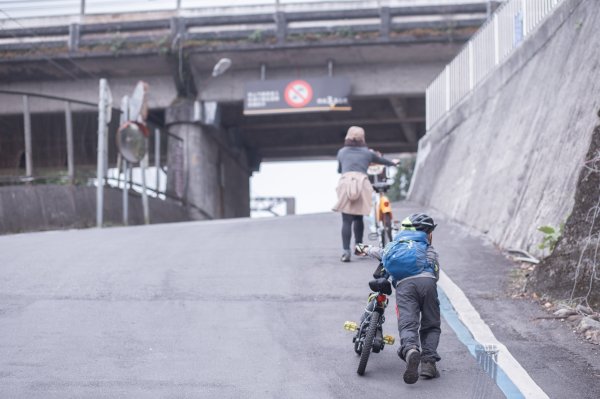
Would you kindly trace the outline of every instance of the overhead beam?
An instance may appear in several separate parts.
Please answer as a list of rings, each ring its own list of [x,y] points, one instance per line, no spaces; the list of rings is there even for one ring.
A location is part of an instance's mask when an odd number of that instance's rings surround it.
[[[262,157],[270,156],[270,154],[295,152],[296,153],[304,153],[308,154],[313,153],[328,153],[335,154],[336,151],[343,146],[343,143],[332,143],[330,144],[308,145],[287,146],[267,147],[261,147],[260,150]],[[396,149],[393,151],[406,152],[410,151],[413,152],[417,149],[415,145],[407,143],[391,142],[386,141],[384,142],[368,142],[369,147],[379,150],[383,150]]]
[[[256,124],[255,125],[249,124],[243,125],[242,129],[246,131],[265,130],[284,129],[295,128],[293,129],[316,127],[348,126],[366,126],[394,124],[413,122],[423,122],[425,121],[424,117],[410,117],[412,118],[407,118],[403,121],[395,118],[377,119],[360,119],[331,121],[302,121]]]
[[[332,152],[330,151],[326,152],[322,151],[316,152],[306,152],[290,151],[288,152],[274,152],[264,153],[262,157],[262,162],[269,161],[282,161],[297,160],[320,159],[335,159],[336,151]],[[390,148],[384,151],[385,154],[400,153],[412,153],[416,152],[416,149]]]

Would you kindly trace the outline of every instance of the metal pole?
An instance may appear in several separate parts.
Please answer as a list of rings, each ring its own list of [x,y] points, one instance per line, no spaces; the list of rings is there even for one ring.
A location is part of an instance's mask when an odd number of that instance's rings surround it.
[[[475,79],[474,72],[474,59],[473,42],[469,41],[468,45],[468,49],[469,71],[469,90],[473,90],[474,86]]]
[[[107,85],[107,79],[100,79],[100,85],[98,117],[98,139],[97,162],[97,227],[102,227],[103,223],[103,197],[104,175],[104,162],[105,158],[104,153],[104,147],[106,143],[105,137],[106,131],[106,119]]]
[[[445,68],[444,72],[445,76],[445,110],[447,113],[450,109],[450,99],[451,101],[450,92],[450,73],[448,64]]]
[[[67,151],[67,155],[68,175],[70,183],[74,183],[74,154],[73,133],[72,118],[71,103],[66,101],[65,106],[65,113],[66,131]]]
[[[426,104],[425,102],[426,110],[426,131],[428,131],[431,125],[431,106],[430,102],[432,101],[429,86],[426,90]]]
[[[295,198],[293,197],[288,197],[290,198],[285,198],[286,206],[286,215],[294,215],[295,213]]]
[[[523,32],[523,37],[526,37],[528,34],[529,25],[527,19],[528,18],[527,11],[527,4],[526,0],[521,2],[522,6]]]
[[[261,64],[261,69],[260,80],[263,81],[266,79],[266,66],[263,62],[263,64]]]
[[[156,169],[155,186],[157,192],[161,191],[160,190],[160,129],[156,128],[155,131],[155,165]]]
[[[128,165],[128,161],[123,157],[123,171],[124,175],[123,182],[123,223],[126,227],[128,224],[128,178],[129,174]]]
[[[123,223],[126,227],[128,224],[128,163],[126,159],[119,153],[118,157],[118,161],[122,159],[123,171],[123,188],[122,197],[123,219]],[[125,95],[126,96],[122,97],[121,103],[120,126],[124,123],[129,120],[129,96]],[[120,175],[120,169],[119,171],[119,177]]]
[[[494,14],[493,20],[494,40],[494,60],[495,60],[494,64],[497,66],[500,60],[500,55],[499,34],[499,29],[498,14]]]
[[[24,129],[25,152],[26,172],[27,177],[32,177],[32,148],[31,125],[31,121],[29,104],[29,100],[26,94],[23,98]]]
[[[85,2],[86,4],[85,0],[81,0],[80,9],[80,15],[85,15]]]
[[[117,175],[117,188],[120,187],[121,176],[122,158],[121,154],[119,152],[117,155],[117,163],[116,167]]]
[[[141,162],[140,166],[142,177],[142,202],[144,221],[145,225],[150,223],[149,218],[149,210],[147,190],[146,179],[146,172],[148,164],[148,154],[147,151]]]

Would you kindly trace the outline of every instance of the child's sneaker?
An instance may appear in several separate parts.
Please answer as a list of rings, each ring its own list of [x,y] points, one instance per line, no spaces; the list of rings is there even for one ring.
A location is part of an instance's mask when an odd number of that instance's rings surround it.
[[[421,369],[420,376],[425,378],[427,379],[438,378],[440,375],[435,362],[424,361],[422,362],[421,363]]]
[[[420,356],[421,358],[420,352],[416,349],[410,349],[406,354],[405,358],[407,366],[405,372],[403,376],[404,382],[408,384],[412,384],[416,383],[419,377],[418,369],[420,362]]]

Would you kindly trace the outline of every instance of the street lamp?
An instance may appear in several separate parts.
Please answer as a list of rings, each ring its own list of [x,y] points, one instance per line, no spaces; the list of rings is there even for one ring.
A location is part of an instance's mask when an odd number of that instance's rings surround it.
[[[231,59],[227,58],[222,58],[214,65],[212,73],[212,77],[216,77],[221,75],[227,71],[231,65],[232,64]]]

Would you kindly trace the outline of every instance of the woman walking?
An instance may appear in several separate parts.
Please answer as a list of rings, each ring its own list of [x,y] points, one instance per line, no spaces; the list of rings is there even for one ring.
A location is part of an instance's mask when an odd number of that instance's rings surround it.
[[[349,262],[351,257],[350,248],[351,235],[353,230],[356,244],[362,244],[364,228],[363,215],[369,215],[371,208],[373,191],[367,175],[367,170],[370,163],[382,164],[388,166],[397,166],[394,162],[379,156],[373,151],[367,148],[365,138],[364,128],[353,126],[348,129],[343,147],[337,152],[338,168],[338,173],[342,173],[336,189],[338,201],[332,210],[342,213],[342,242],[343,252],[341,262]]]

